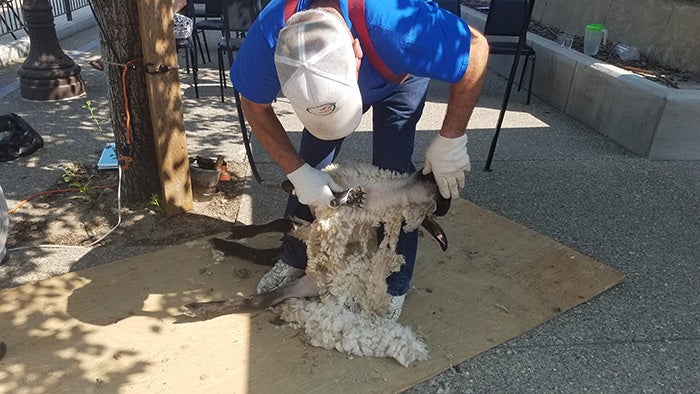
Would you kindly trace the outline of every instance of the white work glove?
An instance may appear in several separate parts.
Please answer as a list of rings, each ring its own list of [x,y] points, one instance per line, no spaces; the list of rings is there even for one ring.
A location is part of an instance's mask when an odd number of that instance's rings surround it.
[[[332,192],[342,192],[344,189],[334,181],[327,173],[312,167],[307,162],[286,176],[294,186],[294,191],[300,203],[314,207],[325,207],[330,206],[331,202],[335,197]]]
[[[465,171],[470,171],[471,168],[466,146],[467,140],[466,134],[456,138],[447,138],[438,134],[426,151],[425,165],[423,170],[423,174],[427,174],[432,172],[437,183],[441,195],[447,199],[459,197],[459,190],[465,187]]]

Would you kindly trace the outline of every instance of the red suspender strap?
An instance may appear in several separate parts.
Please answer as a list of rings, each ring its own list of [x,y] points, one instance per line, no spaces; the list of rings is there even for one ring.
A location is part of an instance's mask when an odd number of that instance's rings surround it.
[[[362,46],[363,52],[369,62],[379,73],[386,80],[395,84],[401,83],[408,76],[405,74],[400,76],[393,73],[389,68],[382,60],[377,53],[369,36],[366,21],[364,6],[364,0],[348,0],[349,15]]]
[[[298,0],[287,0],[285,5],[284,12],[284,21],[286,22],[296,11],[296,9],[298,4]]]
[[[382,60],[376,52],[368,33],[364,8],[364,0],[348,0],[349,15],[362,46],[363,52],[369,62],[384,79],[395,84],[401,83],[407,76],[407,74],[401,75],[394,74]],[[284,14],[284,20],[287,21],[296,11],[298,0],[287,0],[285,5]]]

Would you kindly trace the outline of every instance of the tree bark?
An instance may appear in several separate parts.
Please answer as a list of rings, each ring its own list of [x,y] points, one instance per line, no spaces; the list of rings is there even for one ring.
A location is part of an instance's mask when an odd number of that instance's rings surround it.
[[[139,29],[137,2],[120,0],[93,0],[93,7],[100,31],[103,63],[108,79],[108,93],[110,105],[111,119],[119,158],[125,158],[127,164],[123,172],[123,194],[126,203],[147,202],[152,194],[161,194],[161,187],[158,164],[156,158],[153,133],[144,67],[141,59],[143,55]],[[127,130],[127,109],[130,116],[130,130]],[[125,75],[125,87],[122,83],[122,75],[128,62]],[[127,99],[125,102],[124,91]]]

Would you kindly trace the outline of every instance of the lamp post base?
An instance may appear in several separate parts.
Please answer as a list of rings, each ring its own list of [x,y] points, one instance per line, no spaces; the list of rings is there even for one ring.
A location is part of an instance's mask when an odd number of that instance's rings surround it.
[[[81,97],[85,95],[85,86],[80,74],[80,67],[74,64],[71,68],[58,70],[54,69],[36,70],[21,69],[17,72],[20,76],[19,83],[20,97],[25,100],[30,101],[52,101],[67,100]]]
[[[20,95],[22,99],[33,101],[48,101],[63,100],[80,97],[85,94],[85,85],[80,74],[80,68],[61,48],[56,33],[50,0],[24,0],[22,10],[26,22],[26,26],[30,40],[30,52],[18,71],[20,86]]]

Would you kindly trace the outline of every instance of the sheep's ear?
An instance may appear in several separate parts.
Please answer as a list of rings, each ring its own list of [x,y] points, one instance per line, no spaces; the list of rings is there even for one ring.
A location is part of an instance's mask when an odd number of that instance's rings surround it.
[[[432,185],[436,189],[435,198],[436,206],[435,215],[439,217],[444,216],[449,210],[451,203],[451,199],[446,199],[441,195],[437,189],[437,183],[432,172],[427,174],[423,174],[422,169],[413,174],[419,182],[421,182]]]

